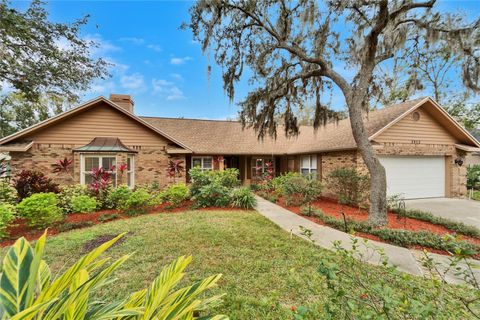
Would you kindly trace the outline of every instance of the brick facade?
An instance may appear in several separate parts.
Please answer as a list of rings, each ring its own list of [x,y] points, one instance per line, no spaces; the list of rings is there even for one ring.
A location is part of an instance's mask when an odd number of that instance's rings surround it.
[[[80,153],[71,151],[77,146],[71,145],[39,144],[34,144],[28,152],[10,152],[11,160],[12,176],[24,169],[28,169],[37,170],[43,172],[57,183],[61,185],[66,185],[80,183],[81,157]],[[134,156],[134,166],[135,186],[157,182],[162,186],[164,186],[172,182],[167,176],[166,172],[169,159],[180,159],[185,161],[185,156],[172,156],[166,153],[164,148],[154,147],[142,147]],[[51,165],[59,159],[63,159],[66,157],[74,160],[73,171],[70,175],[65,173],[59,174],[53,174]],[[116,158],[117,165],[123,163],[127,162],[127,153],[112,153]],[[126,184],[128,175],[117,170],[117,184]],[[175,179],[176,182],[185,182],[185,176]]]

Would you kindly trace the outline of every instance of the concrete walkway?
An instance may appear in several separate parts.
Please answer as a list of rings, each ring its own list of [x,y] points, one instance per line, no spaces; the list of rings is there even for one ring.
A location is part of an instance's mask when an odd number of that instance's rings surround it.
[[[353,236],[335,229],[317,224],[288,210],[257,196],[257,202],[256,210],[261,214],[290,233],[294,234],[307,240],[312,240],[318,246],[331,250],[334,248],[333,242],[340,241],[342,246],[347,249],[351,249],[352,241]],[[396,266],[399,270],[419,276],[424,275],[423,267],[419,261],[424,253],[417,251],[380,242],[369,240],[368,243],[370,247],[381,248],[391,264]],[[360,259],[367,262],[377,265],[382,263],[380,255],[376,251],[361,245],[358,249],[361,255]],[[446,266],[448,264],[447,257],[435,254],[429,255],[436,261]],[[464,282],[453,274],[449,274],[447,280],[452,283],[461,283]],[[302,228],[307,229],[311,231],[311,236],[307,237],[302,230]],[[476,272],[476,276],[480,281],[480,269]],[[364,239],[359,237],[353,237],[363,242]],[[474,260],[474,263],[480,267],[480,263]]]
[[[480,228],[480,201],[477,201],[465,199],[443,198],[434,198],[430,199],[422,199],[406,200],[405,203],[407,209],[416,209],[432,213],[432,214],[449,219]]]

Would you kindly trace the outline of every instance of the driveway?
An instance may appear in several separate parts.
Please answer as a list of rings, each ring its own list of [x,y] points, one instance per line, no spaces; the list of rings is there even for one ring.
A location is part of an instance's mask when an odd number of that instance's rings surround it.
[[[465,199],[439,198],[433,198],[431,199],[422,199],[406,200],[405,203],[407,209],[416,209],[432,213],[433,214],[442,217],[457,221],[480,228],[480,201],[469,200]]]

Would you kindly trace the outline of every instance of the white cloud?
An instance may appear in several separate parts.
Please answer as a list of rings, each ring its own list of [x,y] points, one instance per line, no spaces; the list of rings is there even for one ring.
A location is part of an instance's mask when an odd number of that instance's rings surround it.
[[[162,47],[158,45],[153,44],[149,44],[148,46],[147,44],[147,48],[148,48],[154,51],[159,52],[163,51]]]
[[[104,40],[100,34],[89,34],[84,37],[85,40],[94,42],[98,45],[96,47],[92,47],[91,52],[93,56],[101,56],[111,52],[119,51],[122,49],[121,48],[113,44],[110,40],[105,39]]]
[[[123,75],[120,79],[120,83],[123,88],[138,92],[140,91],[144,91],[145,89],[145,83],[143,75],[142,75],[138,73],[133,73],[135,74],[127,75]]]
[[[144,44],[145,40],[143,38],[133,37],[123,37],[118,40],[124,42],[129,42],[134,44],[136,45],[140,45]]]
[[[186,97],[181,89],[177,86],[176,86],[174,82],[163,79],[152,79],[152,84],[154,93],[159,94],[165,97],[165,99],[169,101],[180,100],[186,99]]]
[[[192,60],[194,58],[188,56],[181,58],[177,57],[171,58],[170,63],[173,65],[180,65],[184,64],[188,61]]]
[[[172,73],[171,76],[173,78],[176,80],[181,81],[185,80],[184,79],[182,75],[177,73]]]

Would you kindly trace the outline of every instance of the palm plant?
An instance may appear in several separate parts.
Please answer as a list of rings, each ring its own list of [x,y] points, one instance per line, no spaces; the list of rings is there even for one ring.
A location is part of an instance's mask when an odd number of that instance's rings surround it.
[[[183,288],[175,289],[184,275],[184,271],[192,257],[181,257],[163,269],[160,274],[148,288],[134,293],[124,300],[106,303],[92,300],[92,295],[99,287],[112,285],[111,274],[131,256],[125,255],[107,266],[108,258],[98,259],[100,255],[124,235],[124,233],[103,244],[82,257],[62,274],[54,279],[47,264],[43,259],[46,236],[45,232],[33,249],[25,238],[18,239],[8,251],[3,261],[0,277],[0,319],[44,320],[63,319],[67,320],[86,319],[115,319],[122,320],[131,319],[135,320],[160,319],[198,319],[198,312],[203,311],[220,301],[220,295],[203,300],[199,298],[203,292],[215,286],[221,275],[212,276]],[[202,319],[229,319],[223,315],[202,317]]]

